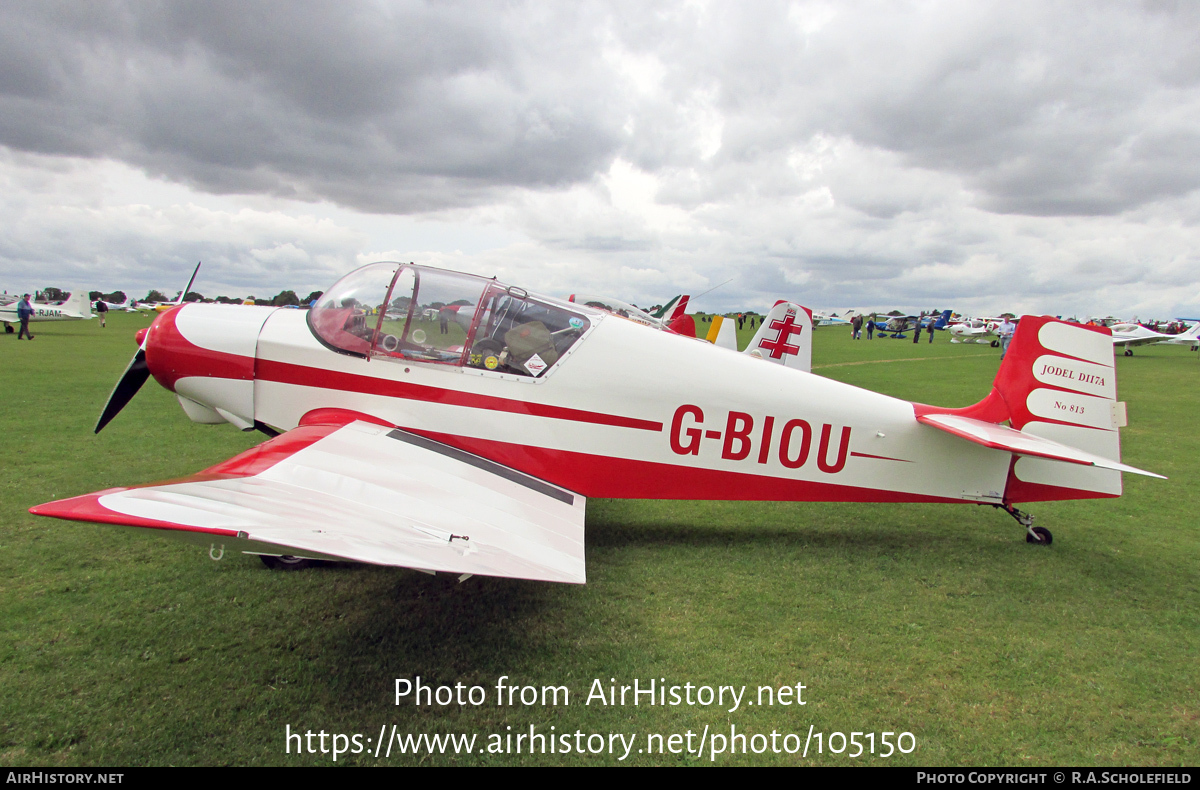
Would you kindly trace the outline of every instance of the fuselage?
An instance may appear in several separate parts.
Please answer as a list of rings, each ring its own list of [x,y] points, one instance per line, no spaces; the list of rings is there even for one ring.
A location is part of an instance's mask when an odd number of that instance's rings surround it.
[[[77,320],[84,320],[94,318],[91,313],[85,314],[64,305],[50,305],[42,303],[30,303],[34,313],[30,318],[30,322]],[[0,322],[7,323],[20,323],[17,308],[17,301],[7,305],[0,305]]]
[[[450,444],[591,497],[807,501],[924,501],[1001,502],[1012,455],[969,443],[916,422],[913,404],[593,311],[587,314],[587,328],[564,355],[535,377],[399,357],[355,356],[333,350],[315,335],[303,311],[187,303],[157,318],[146,341],[146,360],[155,379],[176,393],[192,419],[287,431],[313,410],[331,408],[355,412]]]

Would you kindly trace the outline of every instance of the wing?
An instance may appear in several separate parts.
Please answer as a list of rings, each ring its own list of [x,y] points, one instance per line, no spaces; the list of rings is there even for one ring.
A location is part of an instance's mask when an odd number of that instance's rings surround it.
[[[1157,344],[1163,341],[1166,338],[1155,336],[1125,336],[1121,337],[1113,336],[1113,342],[1115,347],[1137,347],[1146,345]]]
[[[411,433],[362,420],[334,424],[303,425],[188,479],[136,488],[113,489],[37,506],[30,512],[58,518],[193,532],[222,537],[245,552],[341,559],[424,570],[577,583],[584,583],[584,497],[513,469]]]

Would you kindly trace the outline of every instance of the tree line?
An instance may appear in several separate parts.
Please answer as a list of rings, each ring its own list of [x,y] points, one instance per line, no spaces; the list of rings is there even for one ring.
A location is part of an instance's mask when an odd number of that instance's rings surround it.
[[[259,306],[268,306],[307,305],[321,296],[323,291],[314,291],[302,300],[293,290],[284,290],[275,296],[267,298],[258,298],[252,295],[245,297],[236,297],[218,296],[210,299],[197,292],[188,292],[182,301],[189,302],[203,302],[227,304],[243,304],[248,301]],[[124,303],[128,294],[119,290],[108,294],[94,290],[89,292],[89,299],[94,302],[101,299],[110,303]],[[42,292],[47,301],[60,301],[67,299],[67,292],[55,287],[47,287]],[[141,302],[173,302],[175,297],[170,297],[152,288]]]

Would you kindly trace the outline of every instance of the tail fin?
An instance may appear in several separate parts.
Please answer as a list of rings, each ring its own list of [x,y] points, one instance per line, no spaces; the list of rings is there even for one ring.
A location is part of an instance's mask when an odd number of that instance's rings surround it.
[[[63,309],[78,313],[86,318],[92,318],[91,303],[88,292],[82,288],[77,288],[71,293],[69,297],[62,305]]]
[[[663,306],[656,310],[650,312],[651,316],[665,322],[669,322],[674,319],[684,314],[690,297],[689,295],[678,295],[670,300]]]
[[[696,337],[696,329],[694,319],[686,313],[690,295],[681,295],[672,300],[662,311],[662,319],[666,321],[667,326],[670,330],[689,337]]]
[[[811,372],[812,314],[808,308],[781,299],[774,306],[760,325],[757,332],[744,352],[794,369]]]
[[[952,310],[944,310],[934,324],[934,328],[939,330],[948,328],[947,327],[952,314]]]
[[[1012,428],[1028,437],[1048,440],[1058,446],[1057,450],[1035,440],[1024,450],[1018,437],[1005,435],[988,446],[1002,446],[1015,452],[1004,494],[1005,502],[1021,502],[1118,496],[1122,493],[1121,471],[1151,474],[1120,463],[1119,428],[1127,424],[1125,404],[1116,400],[1114,348],[1110,329],[1063,322],[1047,316],[1023,316],[994,381],[992,392],[982,402],[958,411],[919,407],[918,421],[953,432],[956,420],[972,431],[986,423],[1009,422]],[[1070,457],[1072,448],[1082,452],[1075,461]]]
[[[710,328],[705,339],[712,344],[737,352],[736,319],[727,319],[722,316],[713,316]]]

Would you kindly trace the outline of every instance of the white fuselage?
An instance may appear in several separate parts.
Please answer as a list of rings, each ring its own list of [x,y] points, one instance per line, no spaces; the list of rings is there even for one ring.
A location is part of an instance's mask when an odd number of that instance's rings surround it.
[[[598,314],[580,340],[538,379],[465,367],[376,357],[369,360],[332,351],[314,337],[301,311],[193,304],[172,312],[174,330],[184,340],[167,353],[155,352],[155,334],[165,334],[156,322],[146,354],[152,373],[180,395],[194,420],[234,422],[244,427],[258,422],[286,432],[314,409],[335,408],[357,412],[451,444],[589,496],[676,499],[710,499],[1000,502],[1004,489],[1011,453],[978,446],[916,422],[911,403],[752,358],[691,339]],[[197,367],[183,358],[189,354],[210,359]],[[223,377],[221,359],[240,373]]]

